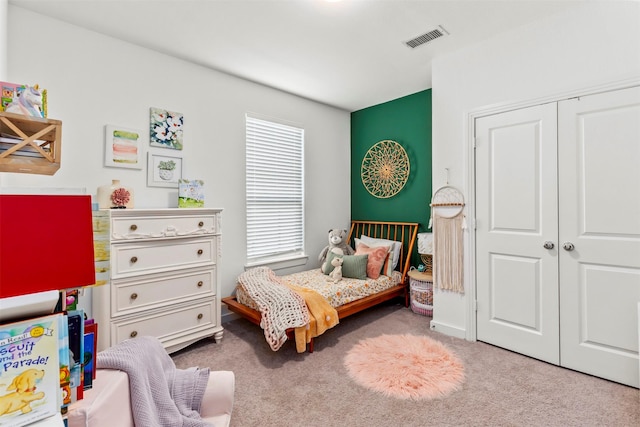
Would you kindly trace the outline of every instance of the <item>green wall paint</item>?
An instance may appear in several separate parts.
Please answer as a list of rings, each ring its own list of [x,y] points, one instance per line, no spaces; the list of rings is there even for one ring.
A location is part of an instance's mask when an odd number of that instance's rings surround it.
[[[432,191],[432,157],[431,153],[432,141],[432,93],[430,89],[351,113],[351,217],[355,220],[367,220],[417,222],[421,224],[419,231],[426,231],[430,216],[430,203]],[[393,197],[385,199],[376,198],[367,191],[361,180],[361,170],[362,160],[367,151],[376,143],[387,139],[394,140],[403,146],[409,158],[410,164],[410,173],[408,181],[402,190]]]

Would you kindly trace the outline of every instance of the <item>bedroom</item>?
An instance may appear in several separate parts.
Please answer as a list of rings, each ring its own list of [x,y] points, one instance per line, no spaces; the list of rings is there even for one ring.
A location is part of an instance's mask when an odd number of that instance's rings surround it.
[[[310,198],[305,237],[310,259],[326,244],[325,230],[360,216],[359,205],[351,200],[360,190],[352,176],[359,173],[359,160],[351,157],[351,118],[350,112],[316,103],[270,88],[251,83],[33,13],[9,3],[7,17],[8,25],[6,81],[38,82],[50,91],[51,117],[63,119],[65,140],[62,169],[53,177],[0,173],[0,186],[5,187],[85,187],[89,193],[116,177],[136,189],[136,202],[139,207],[169,206],[175,200],[166,190],[147,188],[140,172],[102,168],[103,125],[140,126],[148,120],[148,108],[152,106],[173,108],[185,114],[194,125],[188,138],[192,145],[185,148],[185,170],[191,177],[203,179],[207,186],[207,205],[225,208],[224,228],[226,237],[224,243],[222,280],[223,294],[231,293],[236,274],[244,268],[244,217],[230,213],[244,211],[244,193],[232,183],[243,182],[244,129],[243,120],[245,111],[254,111],[303,123],[308,134],[307,157],[317,160],[308,165],[307,194]],[[468,192],[467,157],[463,150],[466,133],[461,118],[470,111],[489,105],[535,99],[636,77],[640,74],[637,15],[637,5],[592,5],[571,14],[561,14],[470,47],[434,62],[432,92],[432,168],[430,180],[434,189],[445,182],[444,167],[450,170],[450,183]],[[468,298],[437,292],[435,321],[446,334],[465,337],[470,333]],[[207,158],[195,154],[198,147],[213,146],[220,153]],[[194,94],[202,91],[209,94],[213,102],[203,105]],[[38,32],[21,31],[23,22],[29,22]],[[337,160],[342,163],[328,174],[325,166]],[[619,30],[601,32],[601,28],[615,28]],[[327,200],[331,200],[331,209],[324,209]],[[344,188],[344,182],[351,182],[351,188]]]

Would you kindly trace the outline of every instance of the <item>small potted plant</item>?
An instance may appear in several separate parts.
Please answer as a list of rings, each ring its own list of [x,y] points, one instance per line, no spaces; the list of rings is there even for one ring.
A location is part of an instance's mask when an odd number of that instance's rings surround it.
[[[172,160],[166,161],[160,161],[158,167],[159,171],[159,175],[162,180],[169,181],[173,178],[173,172],[177,164]]]

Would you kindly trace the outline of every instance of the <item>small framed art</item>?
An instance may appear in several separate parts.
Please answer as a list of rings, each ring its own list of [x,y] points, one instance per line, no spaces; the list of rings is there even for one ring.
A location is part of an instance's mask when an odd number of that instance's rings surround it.
[[[204,182],[201,180],[195,180],[179,179],[178,206],[180,208],[200,208],[204,207]]]
[[[138,130],[111,125],[105,125],[105,155],[104,166],[110,167],[136,169],[141,170],[144,165],[144,147],[141,140],[142,132]]]
[[[154,187],[159,187],[178,188],[180,180],[182,176],[183,160],[181,157],[168,156],[150,152],[148,154],[148,169],[147,186]]]

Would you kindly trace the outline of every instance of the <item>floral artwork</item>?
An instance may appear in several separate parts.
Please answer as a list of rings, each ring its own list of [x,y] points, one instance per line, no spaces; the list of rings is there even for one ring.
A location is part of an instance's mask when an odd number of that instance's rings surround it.
[[[183,149],[183,114],[156,108],[150,108],[150,145],[153,146],[181,150]]]
[[[119,188],[114,190],[111,196],[111,201],[115,208],[126,208],[126,204],[130,201],[130,192],[123,188]]]

